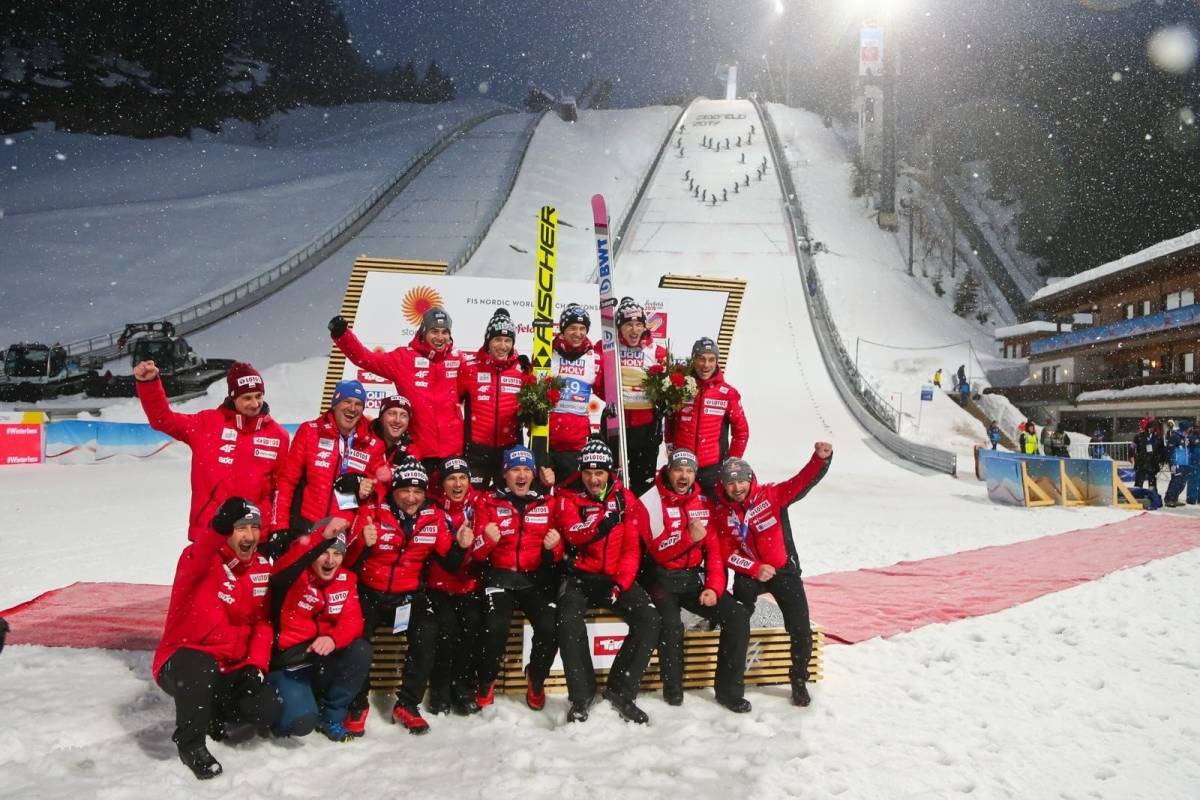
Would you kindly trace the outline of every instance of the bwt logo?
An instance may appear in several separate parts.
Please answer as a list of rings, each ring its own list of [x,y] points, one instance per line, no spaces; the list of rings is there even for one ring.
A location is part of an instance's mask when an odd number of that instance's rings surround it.
[[[615,635],[613,636],[596,636],[593,645],[593,654],[600,656],[613,655],[619,651],[626,637],[623,635]]]

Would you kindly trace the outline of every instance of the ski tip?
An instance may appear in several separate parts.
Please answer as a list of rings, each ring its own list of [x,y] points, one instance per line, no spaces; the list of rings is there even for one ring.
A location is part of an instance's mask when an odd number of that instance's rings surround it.
[[[608,219],[607,215],[605,199],[602,194],[594,194],[591,199],[591,203],[594,219],[606,223]]]

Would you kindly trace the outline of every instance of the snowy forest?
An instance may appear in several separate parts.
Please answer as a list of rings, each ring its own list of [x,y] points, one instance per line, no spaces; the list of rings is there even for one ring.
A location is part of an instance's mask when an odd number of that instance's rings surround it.
[[[0,132],[24,131],[35,121],[53,121],[61,130],[142,137],[185,135],[194,127],[215,129],[227,118],[258,120],[276,111],[307,105],[334,105],[377,100],[434,103],[455,98],[453,79],[432,60],[420,70],[411,60],[381,69],[370,67],[356,50],[341,9],[333,0],[202,0],[181,4],[141,0],[65,0],[61,2],[16,4],[0,32]]]

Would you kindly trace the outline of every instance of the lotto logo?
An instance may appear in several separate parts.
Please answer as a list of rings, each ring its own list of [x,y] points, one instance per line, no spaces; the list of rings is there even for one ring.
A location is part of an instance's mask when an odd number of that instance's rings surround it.
[[[261,380],[258,376],[250,375],[238,377],[237,386],[241,387],[255,385],[261,383]]]
[[[593,654],[599,656],[613,655],[619,651],[626,637],[622,635],[614,636],[596,636],[593,643]]]

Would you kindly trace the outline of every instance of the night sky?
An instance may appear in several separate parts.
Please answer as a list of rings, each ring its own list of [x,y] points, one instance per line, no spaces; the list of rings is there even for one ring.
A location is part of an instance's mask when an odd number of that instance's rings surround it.
[[[433,58],[452,73],[463,97],[485,86],[488,95],[505,102],[520,102],[530,81],[550,90],[575,93],[592,77],[610,77],[617,81],[613,105],[641,105],[675,95],[709,91],[715,66],[720,62],[739,61],[744,86],[766,76],[761,67],[769,63],[778,72],[786,57],[817,70],[839,60],[838,81],[854,58],[856,30],[865,10],[890,4],[896,8],[896,24],[910,47],[912,68],[923,67],[921,53],[937,63],[986,54],[988,44],[1008,38],[1061,40],[1065,46],[1128,50],[1130,57],[1141,57],[1138,29],[1196,16],[1197,3],[1192,0],[618,0],[607,2],[535,2],[520,0],[341,0],[358,50],[373,64],[386,65],[411,59],[421,66]]]

